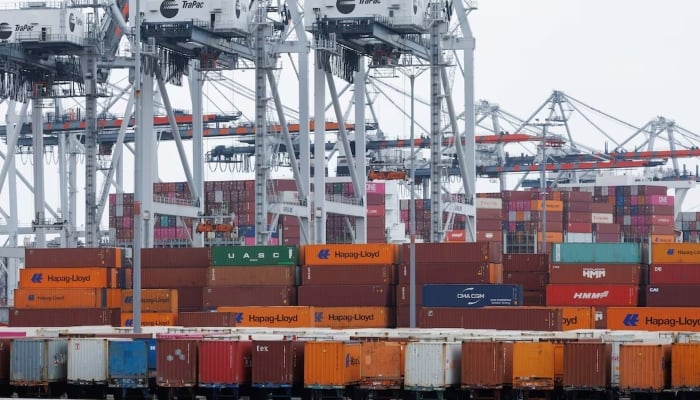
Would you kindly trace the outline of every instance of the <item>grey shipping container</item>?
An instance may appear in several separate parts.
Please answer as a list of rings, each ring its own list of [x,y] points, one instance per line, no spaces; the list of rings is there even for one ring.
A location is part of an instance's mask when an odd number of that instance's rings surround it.
[[[515,306],[522,305],[523,299],[522,288],[518,285],[493,284],[489,285],[483,284],[429,284],[422,287],[423,294],[422,299],[422,305],[429,307],[473,307],[496,306]]]
[[[148,387],[149,370],[148,365],[149,345],[147,341],[143,340],[109,340],[108,349],[108,384],[110,387],[129,388],[144,388]]]
[[[11,348],[10,385],[21,386],[40,386],[55,382],[65,382],[67,378],[67,349],[68,339],[44,338],[17,338],[12,341]]]

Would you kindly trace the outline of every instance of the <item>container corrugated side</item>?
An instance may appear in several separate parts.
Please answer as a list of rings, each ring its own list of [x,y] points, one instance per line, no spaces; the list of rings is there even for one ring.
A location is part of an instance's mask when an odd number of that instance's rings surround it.
[[[118,288],[118,283],[117,275],[118,270],[114,268],[101,267],[85,268],[20,268],[20,275],[19,288]]]
[[[563,324],[562,329],[566,331],[570,330],[585,329],[595,329],[595,307],[583,307],[561,307],[562,311]]]
[[[479,341],[462,341],[462,348],[461,385],[464,389],[499,389],[512,384],[513,378],[513,359],[513,345],[511,342],[493,341],[483,342]],[[477,366],[474,362],[478,360]]]
[[[306,341],[304,347],[304,387],[316,389],[344,388],[349,385],[358,383],[361,379],[361,342],[331,341]]]
[[[242,306],[240,307],[232,306],[217,307],[217,313],[229,313],[228,322],[229,326],[234,327],[262,327],[291,328],[310,327],[314,326],[313,313],[313,307],[303,306]]]
[[[642,262],[642,256],[641,245],[637,243],[555,243],[552,247],[552,255],[551,261],[554,263],[600,263],[605,264],[610,263],[637,264]]]
[[[419,341],[407,343],[405,353],[404,388],[408,390],[443,390],[459,384],[461,376],[461,343],[453,342],[438,342]]]
[[[610,387],[611,371],[611,343],[586,343],[568,342],[564,344],[564,361],[563,386],[567,388],[588,390],[592,389],[597,390],[602,390]]]
[[[651,255],[650,264],[697,264],[700,257],[700,243],[652,243],[650,251]]]
[[[109,339],[108,348],[108,386],[113,387],[136,388],[143,388],[148,387],[149,370],[148,366],[149,346],[148,342],[144,340],[117,340]]]
[[[418,323],[421,328],[451,328],[484,329],[525,330],[550,331],[561,331],[563,322],[562,310],[558,308],[519,306],[521,307],[500,307],[466,308],[423,307],[417,312],[418,318]]]
[[[210,387],[214,388],[233,387],[251,382],[251,356],[252,342],[249,340],[228,340],[206,339],[199,342],[198,349],[198,385],[201,387]]]
[[[184,339],[157,339],[156,348],[156,385],[164,387],[194,387],[197,382],[197,354],[198,340]]]
[[[33,386],[44,385],[53,382],[61,382],[67,379],[67,339],[22,338],[20,339],[13,339],[11,347],[10,384],[17,386]]]
[[[178,312],[178,293],[177,289],[141,289],[141,312],[151,312],[174,313]],[[129,289],[121,290],[120,297],[120,311],[129,313],[133,312],[133,291]]]
[[[211,266],[249,266],[298,265],[299,261],[299,249],[295,246],[219,246],[211,248]]]
[[[620,347],[620,388],[623,390],[661,390],[666,389],[670,386],[671,370],[671,345],[665,344],[638,344],[622,344]]]
[[[362,376],[361,387],[372,389],[372,388],[383,389],[401,389],[404,355],[405,347],[406,343],[401,341],[387,341],[362,341]]]
[[[337,244],[315,245],[306,245],[301,248],[304,253],[304,265],[321,266],[344,265],[381,265],[394,264],[398,263],[398,245],[382,243],[375,243],[373,244]]]
[[[286,340],[253,340],[252,351],[252,386],[262,388],[294,387],[294,385],[303,384],[304,348],[304,341],[284,339]]]
[[[516,342],[513,346],[513,387],[523,389],[549,390],[554,388],[555,380],[555,344],[548,342]]]
[[[694,342],[692,343],[673,343],[671,349],[671,389],[679,390],[686,389],[693,389],[697,390],[700,386],[700,365],[697,360],[700,360],[700,343]]]
[[[379,328],[390,328],[395,326],[395,308],[391,307],[312,307],[313,322],[313,326],[337,329]]]
[[[107,306],[106,289],[82,288],[39,288],[23,289],[19,288],[14,291],[15,307],[21,309],[71,308],[99,308]]]
[[[106,384],[108,380],[108,340],[105,338],[68,338],[67,368],[67,380],[69,384]]]

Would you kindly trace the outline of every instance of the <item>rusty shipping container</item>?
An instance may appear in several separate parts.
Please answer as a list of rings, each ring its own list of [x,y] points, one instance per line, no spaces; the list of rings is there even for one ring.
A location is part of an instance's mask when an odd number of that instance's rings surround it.
[[[549,278],[549,283],[556,284],[601,284],[605,285],[612,284],[633,284],[637,285],[646,283],[644,282],[641,264],[567,264],[553,263],[550,265]]]
[[[341,285],[303,285],[298,288],[298,304],[308,306],[344,307],[347,306],[360,306],[381,307],[394,305],[395,301],[394,285]]]
[[[700,358],[700,343],[696,342],[691,343],[673,343],[671,349],[671,389],[676,390],[680,390],[687,389],[696,390],[700,388],[700,364],[697,363]]]
[[[395,327],[395,307],[313,307],[313,326],[337,329],[383,328],[390,328]]]
[[[296,277],[296,266],[266,266],[246,267],[212,267],[207,270],[207,286],[211,287],[222,286],[255,286],[259,285],[276,286],[289,286],[297,284]]]
[[[513,343],[509,342],[497,341],[479,342],[481,341],[462,341],[461,387],[465,389],[499,389],[510,385],[513,381]],[[478,361],[478,367],[474,366],[475,361]]]
[[[194,339],[164,339],[158,338],[156,341],[156,385],[163,387],[170,387],[174,388],[189,387],[194,387],[197,383],[197,358],[198,340]]]
[[[538,254],[522,253],[511,253],[503,255],[503,267],[504,273],[513,271],[522,272],[538,272],[545,273],[548,271],[549,259],[549,255],[542,253]]]
[[[700,307],[700,285],[676,284],[670,284],[668,285],[650,285],[642,288],[643,292],[642,301],[642,306],[657,307]]]
[[[120,313],[119,309],[94,308],[82,308],[78,309],[74,308],[50,309],[24,309],[10,308],[8,325],[12,327],[55,327],[101,325],[120,326]]]
[[[202,268],[210,265],[210,248],[144,248],[141,254],[142,268]]]
[[[565,284],[549,284],[546,291],[547,295],[547,306],[634,306],[638,304],[639,300],[639,287],[635,285],[598,285]]]
[[[178,313],[178,293],[176,289],[141,289],[141,312],[153,312],[174,313]],[[133,312],[133,290],[127,289],[120,292],[120,311],[129,313]]]
[[[192,268],[167,268],[163,267],[142,269],[142,288],[152,288],[156,289],[161,288],[200,287],[205,287],[207,282],[207,266]]]
[[[251,383],[251,371],[252,341],[248,340],[228,339],[203,339],[198,344],[197,352],[198,356],[198,386],[213,388],[236,387]]]
[[[353,341],[320,341],[306,341],[304,347],[304,387],[315,389],[343,389],[347,386],[361,382],[361,343]]]
[[[117,248],[49,248],[43,249],[37,248],[25,249],[25,268],[32,268],[36,267],[45,268],[70,268],[93,267],[107,267],[120,268],[122,265],[122,254],[121,249]]]
[[[364,388],[373,389],[400,389],[402,383],[404,364],[404,354],[406,342],[400,341],[385,341],[363,341],[361,346],[362,356],[361,381],[360,386]]]
[[[462,282],[477,283],[502,283],[503,279],[502,264],[488,263],[468,263],[437,263],[433,264],[427,263],[416,264],[416,283],[421,284],[432,284]],[[399,266],[399,271],[398,284],[409,284],[410,269],[408,264],[403,264]]]
[[[107,307],[107,294],[106,289],[80,288],[76,289],[67,288],[43,289],[34,288],[30,289],[15,289],[14,294],[15,308],[22,309],[68,308],[94,308]]]
[[[282,340],[253,340],[252,349],[252,386],[258,388],[274,389],[275,388],[287,388],[303,384],[304,372],[303,374],[304,358],[304,341],[284,339]]]
[[[563,351],[564,363],[563,386],[566,388],[584,390],[603,390],[610,387],[611,369],[611,343],[575,342],[565,342]]]
[[[508,284],[518,284],[522,286],[524,290],[530,291],[537,290],[544,290],[549,282],[549,274],[546,272],[532,272],[526,271],[522,272],[518,271],[510,271],[506,272],[504,269],[503,276],[503,283]]]
[[[631,343],[624,343],[620,345],[620,359],[619,363],[620,381],[620,388],[623,390],[635,390],[656,391],[666,389],[670,387],[671,375],[671,345],[665,344]]]
[[[478,329],[525,330],[546,331],[563,331],[563,323],[562,310],[558,308],[538,307],[523,307],[496,307],[474,308],[431,308],[423,307],[417,313],[418,325],[422,328],[455,328]]]
[[[274,306],[297,305],[297,288],[294,286],[223,286],[219,287],[205,287],[203,290],[203,307],[210,309],[222,306]]]
[[[305,306],[223,306],[217,308],[217,312],[221,312],[230,313],[229,322],[231,327],[260,327],[291,328],[310,327],[314,326],[314,308]]]
[[[301,284],[304,285],[352,284],[365,285],[389,285],[396,284],[397,269],[396,265],[368,265],[364,266],[334,266],[330,268],[327,266],[305,266],[301,267]]]
[[[20,269],[20,275],[19,288],[119,288],[118,271],[116,268],[95,267],[89,268],[41,268],[37,267]]]
[[[695,264],[653,264],[649,266],[649,284],[655,285],[674,284],[700,285],[700,260]]]
[[[497,242],[477,242],[473,243],[459,242],[453,242],[451,243],[418,243],[415,245],[416,263],[501,263],[503,258],[502,244]],[[401,263],[408,264],[410,259],[410,248],[408,244],[402,245]]]
[[[550,390],[554,388],[555,382],[555,344],[550,342],[517,342],[513,344],[513,388],[537,390]]]

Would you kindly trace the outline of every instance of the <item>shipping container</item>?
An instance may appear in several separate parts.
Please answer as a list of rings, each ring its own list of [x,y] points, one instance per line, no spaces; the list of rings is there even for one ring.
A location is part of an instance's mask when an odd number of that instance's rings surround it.
[[[642,288],[643,292],[642,305],[650,307],[700,307],[700,286],[696,285],[676,284],[671,284],[667,285],[650,285]]]
[[[338,329],[380,328],[391,328],[395,326],[395,311],[393,307],[313,307],[313,326],[318,327]]]
[[[379,341],[363,341],[361,346],[362,354],[361,360],[362,364],[361,373],[361,381],[360,385],[362,388],[379,390],[388,389],[400,389],[403,381],[404,363],[404,353],[406,344],[404,341],[388,340],[381,340]]]
[[[432,264],[443,263],[501,263],[503,258],[502,247],[502,243],[491,241],[486,242],[462,243],[418,243],[415,245],[416,263],[428,263]],[[408,244],[403,244],[402,249],[401,262],[405,264],[409,263],[410,248]]]
[[[251,373],[252,341],[248,340],[228,339],[204,339],[198,343],[198,386],[203,387],[218,388],[237,387],[251,382]]]
[[[697,263],[691,264],[653,264],[649,266],[649,284],[657,285],[670,284],[700,285],[700,259]]]
[[[582,329],[595,329],[595,307],[561,307],[562,311],[563,324],[562,329],[566,331]]]
[[[532,290],[524,291],[523,296],[523,305],[528,306],[546,306],[546,289],[539,289],[537,290]]]
[[[467,282],[476,284],[493,283],[502,283],[503,279],[502,264],[488,263],[458,263],[438,263],[434,264],[428,263],[417,263],[415,267],[415,278],[417,284],[447,284],[457,282]],[[401,264],[398,269],[399,273],[398,280],[399,284],[409,284],[410,268],[408,264]]]
[[[549,273],[545,272],[521,271],[503,271],[503,284],[516,284],[522,286],[524,291],[542,290],[543,292],[549,282]]]
[[[17,288],[14,292],[14,304],[16,309],[35,309],[58,308],[96,308],[107,307],[107,294],[106,289],[82,288],[56,288],[52,289],[48,288],[44,289],[37,288],[25,289]]]
[[[455,284],[428,284],[422,286],[422,305],[429,307],[473,307],[496,306],[513,306],[522,305],[522,287],[518,285],[495,284],[491,285]]]
[[[67,377],[67,339],[51,338],[14,338],[11,345],[10,384],[16,386],[40,386],[55,382],[65,382]]]
[[[120,311],[117,309],[93,308],[35,309],[24,309],[10,308],[8,325],[12,327],[55,327],[78,326],[91,326],[104,325],[119,326],[120,322]]]
[[[232,286],[236,285],[247,286],[269,285],[276,286],[288,286],[297,284],[297,276],[296,271],[298,267],[294,266],[259,266],[254,268],[248,267],[241,267],[228,266],[224,267],[213,267],[208,269],[207,278],[207,286],[211,287],[220,286]]]
[[[294,266],[299,264],[299,249],[295,246],[219,246],[211,248],[212,266],[279,266],[281,265]]]
[[[304,387],[314,389],[343,389],[347,386],[359,383],[361,379],[361,342],[320,340],[304,342]]]
[[[700,243],[651,243],[649,264],[698,264],[698,260],[700,260]]]
[[[151,288],[157,289],[162,288],[202,287],[205,287],[207,282],[207,266],[192,268],[167,268],[163,267],[142,269],[142,289]]]
[[[556,284],[619,284],[644,284],[641,264],[568,264],[554,263],[550,265],[549,279],[549,283]]]
[[[149,375],[149,343],[145,340],[117,340],[109,339],[108,346],[108,384],[110,387],[125,388],[147,388]]]
[[[230,313],[228,326],[235,327],[264,327],[287,328],[312,327],[314,323],[313,307],[301,306],[243,306],[239,307],[233,306],[222,306],[217,308],[217,313]]]
[[[210,266],[210,248],[146,248],[141,250],[141,264],[142,268],[200,268]]]
[[[105,338],[68,338],[67,363],[67,381],[70,384],[83,385],[107,384],[108,380],[108,353],[109,341]]]
[[[611,381],[611,343],[575,342],[565,342],[563,352],[564,362],[563,387],[576,390],[604,390],[610,387]]]
[[[561,331],[563,320],[561,308],[533,307],[497,307],[475,308],[435,308],[423,307],[417,312],[418,325],[422,328],[455,328],[478,329],[524,330],[547,331]]]
[[[141,312],[178,313],[178,291],[175,289],[141,289]],[[133,312],[133,290],[121,290],[120,308],[122,312],[130,313]]]
[[[170,387],[174,388],[189,387],[194,387],[197,382],[197,356],[198,340],[192,339],[157,339],[156,344],[156,385],[163,387]]]
[[[462,348],[461,383],[462,388],[469,389],[500,389],[513,383],[513,343],[501,341],[462,341]]]
[[[504,272],[547,272],[549,263],[549,254],[514,253],[513,253],[503,255],[503,268]]]
[[[690,343],[673,343],[671,347],[671,389],[676,390],[697,390],[700,386],[700,365],[697,360],[700,360],[700,343],[696,342]]]
[[[582,263],[605,264],[638,264],[642,262],[641,246],[637,243],[554,243],[552,250],[552,257],[551,261],[554,263]]]
[[[513,388],[523,389],[546,390],[550,390],[554,388],[555,380],[555,344],[550,342],[515,342],[513,346]]]
[[[306,245],[301,249],[304,253],[304,266],[310,266],[354,265],[385,265],[396,264],[398,261],[398,245],[382,243],[380,244],[338,244],[316,245]]]
[[[150,312],[150,313],[141,313],[141,326],[173,326],[177,325],[177,313],[160,313]],[[134,327],[133,314],[131,313],[121,312],[121,317],[120,326],[125,327]]]
[[[259,388],[289,388],[294,386],[303,384],[304,374],[303,368],[304,364],[304,341],[284,339],[285,340],[253,340],[252,351],[252,386]]]
[[[119,288],[117,274],[118,270],[114,268],[48,268],[41,268],[37,267],[20,269],[20,275],[19,288]]]
[[[178,325],[184,327],[229,327],[236,326],[234,320],[233,313],[227,312],[220,312],[200,311],[198,312],[179,312],[177,317]]]
[[[352,285],[389,285],[397,283],[397,267],[394,265],[374,265],[350,266],[334,266],[330,268],[327,266],[305,266],[301,267],[301,285],[307,285],[345,284]]]
[[[636,285],[599,285],[567,284],[549,284],[546,289],[548,306],[634,306],[638,305],[639,293],[639,287]]]
[[[290,285],[283,286],[235,286],[205,287],[203,290],[203,304],[204,308],[209,309],[225,306],[274,306],[297,305],[297,287]]]
[[[14,332],[11,331],[7,332],[3,332],[3,336],[0,340],[0,384],[8,384],[10,380],[10,375],[11,355],[10,355],[12,339],[14,337],[23,337],[27,334],[23,332]]]
[[[298,304],[308,306],[342,307],[353,306],[358,306],[381,307],[394,305],[395,301],[395,287],[392,285],[347,285],[340,284],[336,285],[305,285],[298,287]]]
[[[691,307],[608,307],[606,316],[608,329],[619,330],[674,331],[687,331],[700,332],[700,309]]]
[[[118,268],[122,266],[122,254],[121,249],[117,248],[86,248],[27,248],[25,251],[25,268],[52,268],[111,267]]]
[[[462,344],[457,342],[412,341],[406,344],[405,355],[404,388],[408,390],[417,391],[434,390],[441,391],[460,384],[461,372],[461,348]]]
[[[671,375],[671,345],[667,344],[629,343],[623,343],[620,347],[620,389],[625,390],[632,390],[657,391],[666,389],[670,387]]]

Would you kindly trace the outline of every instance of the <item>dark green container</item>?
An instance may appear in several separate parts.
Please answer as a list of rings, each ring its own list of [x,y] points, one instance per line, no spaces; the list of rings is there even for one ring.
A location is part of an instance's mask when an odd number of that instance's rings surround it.
[[[299,249],[295,246],[223,246],[219,247],[211,247],[212,266],[274,266],[295,265],[299,265]]]

